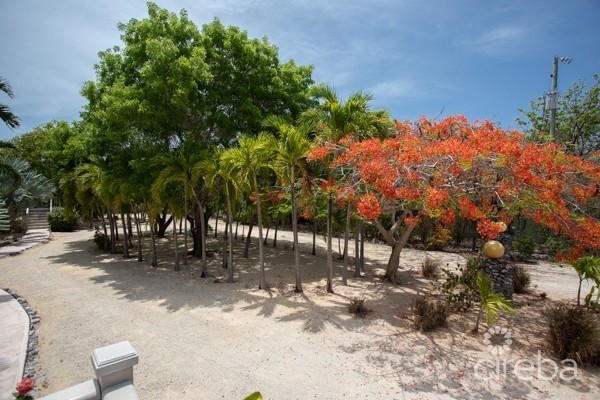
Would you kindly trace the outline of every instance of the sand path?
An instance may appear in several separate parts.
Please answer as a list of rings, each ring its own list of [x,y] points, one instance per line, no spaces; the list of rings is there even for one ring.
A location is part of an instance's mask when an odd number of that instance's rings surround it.
[[[535,379],[531,382],[508,379],[481,381],[473,377],[473,364],[487,353],[480,339],[468,336],[464,317],[452,316],[449,327],[425,336],[413,330],[408,314],[415,294],[426,292],[430,283],[416,276],[418,267],[426,253],[410,250],[403,255],[403,266],[415,268],[401,287],[382,284],[373,274],[390,253],[386,246],[367,244],[368,275],[344,288],[336,277],[334,296],[325,294],[325,266],[323,241],[316,257],[303,252],[302,259],[305,295],[293,294],[293,256],[286,241],[292,234],[280,232],[278,248],[267,247],[267,280],[272,288],[269,293],[257,290],[257,259],[238,259],[237,283],[214,283],[214,277],[225,276],[218,259],[210,260],[211,279],[198,279],[199,262],[194,260],[179,273],[173,272],[169,253],[161,254],[161,268],[153,269],[148,263],[100,253],[89,239],[93,232],[81,231],[73,233],[57,233],[52,241],[18,256],[0,259],[0,283],[25,297],[43,319],[39,325],[40,351],[37,369],[41,387],[37,394],[47,394],[91,378],[93,374],[89,356],[92,349],[128,339],[139,353],[140,363],[135,369],[136,386],[142,399],[240,399],[258,389],[269,399],[302,399],[493,398],[546,398],[557,394],[573,398],[599,398],[600,388],[597,370],[580,372],[580,381],[565,384]],[[373,312],[363,319],[348,315],[347,306],[351,298],[365,298]],[[524,353],[541,344],[538,337],[520,341],[516,351]],[[450,263],[463,262],[463,257],[454,254],[430,253],[431,257]],[[560,279],[570,290],[576,277],[561,267]],[[516,333],[532,336],[539,327],[515,328]],[[243,243],[238,240],[236,251],[241,254]],[[308,246],[310,235],[302,235]],[[340,263],[335,274],[340,275]]]

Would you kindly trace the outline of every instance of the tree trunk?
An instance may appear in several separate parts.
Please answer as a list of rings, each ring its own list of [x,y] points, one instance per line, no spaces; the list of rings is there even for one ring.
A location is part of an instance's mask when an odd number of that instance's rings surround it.
[[[228,222],[226,219],[225,224],[226,224],[225,229],[223,233],[222,255],[222,263],[221,267],[224,269],[227,269],[228,261],[227,253],[228,245]]]
[[[398,283],[397,279],[399,264],[400,255],[408,240],[415,226],[407,225],[401,237],[393,243],[392,248],[392,253],[386,267],[386,273],[383,280],[387,280],[393,283]]]
[[[218,231],[219,213],[220,209],[217,209],[216,218],[215,216],[215,221],[214,238],[216,239],[218,236]]]
[[[276,247],[278,231],[279,223],[279,221],[278,220],[275,226],[275,229],[273,242],[272,247],[274,248]]]
[[[177,228],[176,223],[176,219],[177,218],[173,217],[173,231],[175,250],[175,271],[180,271],[179,254],[178,247]]]
[[[264,245],[267,245],[267,241],[270,229],[269,225],[267,228],[267,229],[263,242]]]
[[[253,229],[254,224],[252,223],[250,223],[248,230],[247,236],[245,244],[243,256],[244,258],[248,258],[249,256],[249,247],[251,240],[251,233]],[[244,230],[244,225],[243,228]]]
[[[151,241],[152,260],[152,264],[151,262],[152,267],[157,268],[158,266],[157,256],[156,247],[156,237],[154,228],[150,225]]]
[[[184,216],[180,221],[180,234],[181,232],[181,224],[183,221],[184,225],[184,265],[188,266],[188,220],[187,222],[188,216],[188,202],[187,183],[185,186],[184,210]]]
[[[129,212],[126,214],[127,220],[128,234],[127,236],[130,241],[133,236],[132,220],[131,215]]]
[[[227,204],[228,232],[228,262],[229,274],[227,282],[230,283],[234,283],[234,274],[233,251],[233,217],[230,196],[228,187],[226,187]]]
[[[317,218],[313,219],[313,235],[312,246],[312,250],[311,254],[314,255],[316,255],[316,243],[317,225],[316,219]]]
[[[109,238],[106,223],[106,221],[104,209],[100,210],[103,226],[103,230],[105,239],[104,244],[104,250],[109,251],[110,249],[110,241],[111,239]]]
[[[297,209],[295,199],[295,171],[292,165],[290,176],[291,174],[291,189],[290,193],[292,210],[292,227],[293,235],[294,255],[294,259],[296,272],[295,293],[302,293],[303,291],[301,280],[300,262],[298,240],[298,236]]]
[[[333,288],[333,262],[332,239],[332,215],[333,201],[332,196],[330,193],[328,197],[327,212],[327,270],[327,293],[334,293]]]
[[[140,220],[137,210],[137,208],[134,208],[134,220],[136,228],[137,238],[137,246],[138,254],[137,261],[141,262],[143,261],[142,246],[142,236]]]
[[[364,249],[365,240],[364,229],[364,225],[362,221],[361,220],[359,225],[360,237],[360,269],[364,274],[365,270],[365,266]]]
[[[115,224],[114,215],[110,209],[108,211],[108,215],[110,227],[111,238],[110,242],[111,254],[117,254],[116,245]]]
[[[200,230],[201,252],[202,267],[201,278],[208,278],[208,273],[206,251],[206,224],[204,216],[204,211],[203,206],[200,202],[197,197],[196,197],[200,214]]]
[[[354,259],[355,265],[354,278],[359,278],[361,277],[360,268],[360,249],[359,245],[360,231],[360,222],[358,218],[355,221],[355,255]]]
[[[239,220],[236,221],[235,236],[235,240],[239,239],[238,238],[238,234]]]
[[[127,230],[127,226],[124,214],[122,210],[121,209],[121,214],[123,233],[123,247],[124,245],[123,256],[124,258],[128,258],[130,257],[129,252],[128,239]]]
[[[166,209],[163,209],[162,214],[163,215],[157,215],[155,223],[158,225],[158,230],[157,228],[156,235],[159,237],[164,237],[169,226],[173,218],[173,216],[172,215],[167,218],[167,214]]]
[[[263,247],[262,216],[261,204],[260,200],[260,196],[258,192],[258,186],[256,174],[255,172],[253,176],[254,180],[254,187],[256,195],[257,216],[259,236],[259,272],[259,289],[263,290],[267,290],[265,274],[264,265],[264,251]]]
[[[350,202],[347,203],[346,218],[346,222],[344,240],[344,251],[343,256],[344,260],[342,277],[343,285],[347,285],[348,265],[348,249],[349,239],[350,223],[351,213]]]

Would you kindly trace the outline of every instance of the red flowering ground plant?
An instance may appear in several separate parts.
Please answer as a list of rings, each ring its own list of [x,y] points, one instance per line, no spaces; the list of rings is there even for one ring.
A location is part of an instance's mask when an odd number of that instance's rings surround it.
[[[35,383],[34,379],[30,378],[24,378],[20,380],[16,387],[17,392],[13,393],[13,396],[18,400],[33,400],[32,396],[27,393],[31,392],[35,387]]]
[[[422,216],[427,216],[438,223],[438,235],[447,235],[450,227],[458,216],[477,222],[478,233],[485,238],[495,238],[501,230],[501,222],[509,223],[517,214],[527,216],[565,236],[576,238],[577,246],[571,253],[581,253],[584,248],[600,248],[600,222],[585,214],[579,206],[592,200],[598,193],[600,186],[600,166],[569,154],[559,145],[526,143],[524,135],[516,131],[505,131],[488,122],[470,124],[463,116],[453,116],[436,123],[423,117],[416,123],[396,123],[396,133],[391,137],[383,140],[376,138],[359,141],[346,138],[336,143],[327,143],[312,153],[324,158],[327,150],[333,152],[333,159],[328,168],[353,171],[345,175],[360,195],[357,202],[357,212],[375,226],[393,249],[386,270],[386,279],[395,282],[401,253],[412,231],[420,222]],[[384,227],[378,217],[382,214],[391,214],[391,226]]]

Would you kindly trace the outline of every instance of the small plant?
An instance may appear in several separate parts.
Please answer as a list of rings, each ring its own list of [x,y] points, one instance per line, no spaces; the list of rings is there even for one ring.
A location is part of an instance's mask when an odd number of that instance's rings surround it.
[[[372,310],[370,310],[364,305],[365,299],[355,299],[350,301],[349,308],[349,312],[359,317],[363,317],[363,318]]]
[[[524,260],[530,260],[536,248],[535,242],[533,238],[529,236],[521,235],[523,236],[518,236],[513,240],[512,244],[512,248],[517,252],[519,257]]]
[[[482,314],[485,313],[486,321],[487,325],[489,326],[493,325],[500,311],[503,311],[511,313],[515,312],[510,301],[500,294],[493,291],[491,281],[488,275],[482,272],[478,272],[477,277],[477,290],[479,294],[480,305],[480,309],[477,316],[476,325],[472,332],[478,332],[480,319]]]
[[[110,239],[108,239],[104,233],[98,230],[96,230],[94,234],[93,240],[97,247],[102,250],[107,249],[109,244],[110,244]]]
[[[458,266],[459,274],[445,269],[441,269],[446,275],[446,280],[441,289],[442,292],[446,297],[449,304],[455,304],[460,308],[465,310],[470,308],[473,303],[477,298],[476,283],[477,285],[477,273],[481,260],[478,258],[470,258],[465,267]]]
[[[437,260],[432,259],[428,257],[426,257],[421,266],[421,273],[423,277],[428,278],[433,278],[433,279],[438,277],[440,273],[440,267],[441,263]]]
[[[417,298],[413,307],[414,319],[415,327],[422,332],[431,331],[439,327],[447,326],[446,325],[447,318],[449,314],[449,307],[445,302],[428,298]]]
[[[257,391],[258,392],[255,392],[246,397],[244,400],[263,400],[262,394],[261,393]]]
[[[548,344],[553,353],[562,359],[573,359],[582,364],[600,363],[600,319],[597,314],[592,311],[582,307],[563,304],[558,304],[547,309],[544,316],[548,325]]]
[[[62,207],[54,207],[52,211],[47,215],[48,222],[52,231],[57,232],[71,232],[77,229],[79,225],[79,216],[76,211],[68,211]]]
[[[570,263],[571,265],[576,271],[579,277],[579,284],[577,296],[577,305],[580,306],[581,300],[581,286],[583,281],[590,279],[596,282],[596,286],[600,286],[600,258],[592,256],[584,256]],[[592,287],[592,292],[594,289]]]
[[[529,273],[523,266],[517,265],[513,282],[513,288],[515,293],[522,294],[527,292],[527,289],[531,283],[531,278]]]

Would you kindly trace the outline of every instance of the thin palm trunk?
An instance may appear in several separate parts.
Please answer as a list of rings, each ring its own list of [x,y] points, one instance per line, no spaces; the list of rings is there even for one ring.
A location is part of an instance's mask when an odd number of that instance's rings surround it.
[[[188,198],[187,181],[185,181],[184,184],[184,189],[185,193],[184,200],[184,218],[182,218],[184,225],[184,265],[188,265],[188,227],[187,223],[188,211]],[[180,227],[180,231],[181,233],[181,229]]]
[[[194,196],[195,196],[198,203],[199,210],[200,214],[200,227],[202,248],[201,251],[202,267],[201,278],[208,278],[208,273],[206,251],[206,231],[204,211],[203,206],[198,199],[198,198],[194,192]]]
[[[303,291],[301,282],[300,261],[299,254],[298,237],[297,214],[296,204],[295,197],[295,170],[293,164],[290,170],[291,180],[291,188],[290,192],[292,211],[292,224],[293,236],[294,254],[294,258],[296,273],[296,278],[295,293],[302,293]]]
[[[178,247],[177,226],[176,222],[176,218],[173,214],[173,231],[175,250],[175,271],[180,271],[180,264]]]
[[[333,288],[333,262],[332,239],[332,217],[333,199],[331,193],[328,197],[327,214],[327,269],[328,267],[327,276],[327,293],[334,293]]]
[[[360,268],[363,273],[365,272],[365,265],[364,250],[365,240],[364,229],[364,225],[362,221],[360,221]]]
[[[218,234],[218,230],[219,214],[220,210],[218,208],[217,210],[215,220],[214,238],[217,238]]]
[[[348,267],[348,247],[349,241],[350,221],[351,213],[350,202],[347,203],[346,217],[346,221],[344,241],[344,259],[343,274],[342,279],[344,285],[347,285]]]
[[[257,213],[258,224],[259,238],[259,267],[260,271],[259,278],[259,289],[263,290],[267,290],[266,284],[264,264],[263,234],[262,229],[262,214],[261,210],[260,197],[258,191],[258,184],[256,174],[255,172],[253,176],[254,182],[254,186],[256,195]]]
[[[244,258],[248,258],[249,256],[249,248],[251,241],[251,233],[253,229],[254,225],[254,224],[252,221],[249,226],[247,235],[245,243],[244,251],[243,256]]]
[[[358,219],[356,219],[355,222],[355,260],[354,258],[355,265],[354,278],[360,278],[361,276],[360,269],[361,271],[360,264],[360,248],[359,244],[360,232],[360,223]]]
[[[138,207],[134,208],[134,220],[136,228],[137,238],[137,246],[138,254],[137,261],[141,262],[142,260],[143,262],[142,245],[142,238],[141,225],[137,208]]]
[[[101,219],[102,217],[103,230],[105,239],[104,244],[104,250],[108,251],[110,249],[109,238],[106,223],[105,213],[103,207],[100,209]]]
[[[270,228],[268,225],[267,229],[263,242],[264,245],[267,245],[268,237]]]
[[[226,186],[227,206],[227,210],[228,226],[227,228],[229,233],[228,236],[228,263],[229,273],[227,283],[234,283],[234,275],[233,252],[233,215],[232,211],[230,195],[228,186]]]
[[[317,218],[313,219],[313,235],[312,246],[312,250],[311,254],[314,255],[316,255],[316,245],[317,227],[317,223],[316,219]]]
[[[121,215],[123,234],[123,246],[124,248],[123,253],[123,257],[125,258],[129,258],[129,249],[128,242],[127,229],[125,217],[124,213],[121,208]]]
[[[116,254],[117,252],[116,247],[116,243],[117,237],[115,233],[116,229],[115,230],[115,225],[116,223],[114,219],[114,215],[110,209],[108,211],[109,224],[110,224],[111,239],[110,242],[111,254]]]
[[[156,238],[155,231],[153,226],[150,226],[151,240],[152,261],[151,265],[153,266],[151,267],[157,268],[158,266],[157,254],[156,249]]]

